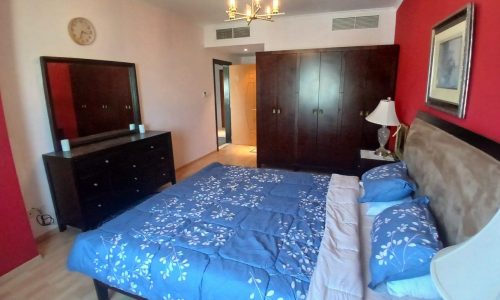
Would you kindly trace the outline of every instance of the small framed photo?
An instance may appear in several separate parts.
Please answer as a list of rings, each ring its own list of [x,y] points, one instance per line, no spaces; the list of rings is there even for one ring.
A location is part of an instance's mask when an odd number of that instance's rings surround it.
[[[472,43],[473,37],[474,5],[471,3],[459,11],[433,27],[432,34],[426,101],[427,105],[454,115],[460,118],[464,118],[465,114],[468,88],[470,69]]]

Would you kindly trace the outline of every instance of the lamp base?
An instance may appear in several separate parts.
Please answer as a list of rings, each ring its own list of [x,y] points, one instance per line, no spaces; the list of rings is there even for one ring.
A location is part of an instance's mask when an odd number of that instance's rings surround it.
[[[385,147],[381,147],[374,151],[374,153],[375,155],[385,157],[391,155],[391,151],[384,148]]]

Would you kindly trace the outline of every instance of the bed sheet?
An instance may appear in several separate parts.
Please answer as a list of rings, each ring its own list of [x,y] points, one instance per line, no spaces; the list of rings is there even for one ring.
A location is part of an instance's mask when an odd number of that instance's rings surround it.
[[[116,288],[150,299],[305,299],[311,276],[316,264],[318,253],[324,230],[326,196],[330,176],[277,170],[246,168],[213,164],[192,177],[152,197],[141,204],[92,231],[82,233],[77,237],[68,259],[68,269],[82,273]]]

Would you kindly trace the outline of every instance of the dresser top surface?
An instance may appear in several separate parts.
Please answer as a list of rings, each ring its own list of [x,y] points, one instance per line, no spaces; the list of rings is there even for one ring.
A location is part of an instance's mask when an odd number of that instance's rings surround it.
[[[43,154],[43,156],[50,157],[66,158],[70,159],[107,149],[122,145],[147,139],[153,137],[169,133],[170,132],[158,131],[148,131],[145,133],[137,133],[129,135],[102,141],[73,148],[69,151],[62,151],[54,152]]]

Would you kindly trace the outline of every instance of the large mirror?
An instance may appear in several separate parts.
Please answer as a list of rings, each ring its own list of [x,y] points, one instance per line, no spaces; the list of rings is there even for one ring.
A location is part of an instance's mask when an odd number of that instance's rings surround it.
[[[47,105],[55,151],[61,150],[60,141],[68,138],[72,147],[131,133],[130,132],[130,124],[141,124],[137,87],[135,65],[130,63],[95,60],[53,57],[41,57],[41,62]]]

